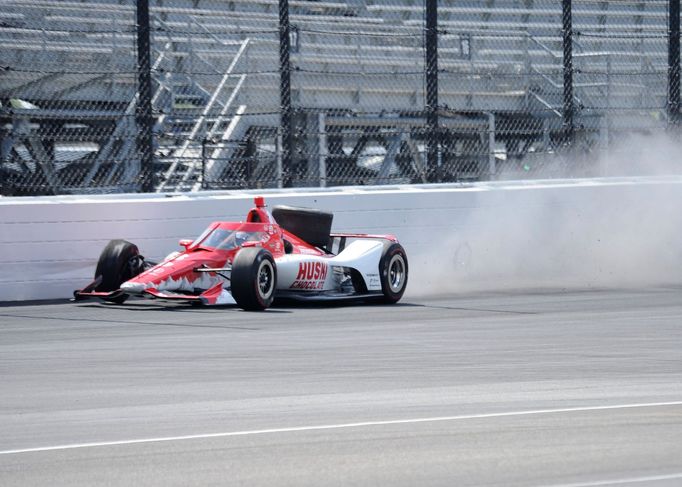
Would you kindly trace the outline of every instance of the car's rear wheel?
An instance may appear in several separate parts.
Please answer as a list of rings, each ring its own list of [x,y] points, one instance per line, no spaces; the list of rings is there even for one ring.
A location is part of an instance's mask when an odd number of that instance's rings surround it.
[[[238,305],[245,310],[252,311],[264,310],[270,306],[274,299],[277,277],[275,261],[270,252],[264,249],[256,247],[248,247],[240,250],[237,254],[232,265],[231,278],[231,293]]]
[[[406,288],[408,276],[408,263],[406,254],[403,248],[400,244],[394,243],[385,247],[379,266],[379,270],[381,281],[382,291],[385,303],[395,303],[400,300]]]
[[[95,272],[95,278],[101,275],[101,283],[97,286],[96,291],[101,292],[109,292],[118,290],[123,283],[139,274],[143,269],[143,260],[136,245],[124,240],[117,239],[109,242],[100,255]],[[128,297],[126,293],[115,297],[104,300],[121,305]]]

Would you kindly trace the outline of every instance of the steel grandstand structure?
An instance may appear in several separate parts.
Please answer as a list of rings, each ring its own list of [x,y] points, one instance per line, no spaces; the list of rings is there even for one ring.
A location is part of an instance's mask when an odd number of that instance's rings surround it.
[[[248,0],[91,0],[78,1],[6,0],[0,13],[1,186],[4,194],[46,194],[148,191],[195,191],[203,189],[444,182],[516,177],[599,176],[591,161],[632,133],[661,132],[676,124],[679,111],[679,0],[617,1],[571,0],[372,0],[368,1]]]

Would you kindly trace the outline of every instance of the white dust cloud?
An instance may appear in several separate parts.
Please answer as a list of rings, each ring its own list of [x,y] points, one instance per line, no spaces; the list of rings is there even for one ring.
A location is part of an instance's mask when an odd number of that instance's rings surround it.
[[[497,189],[476,193],[472,204],[463,212],[452,212],[452,230],[433,236],[432,245],[417,246],[410,254],[410,279],[407,296],[447,294],[480,290],[535,289],[577,289],[611,287],[639,287],[663,285],[679,285],[682,281],[682,178],[676,175],[682,174],[682,144],[665,137],[630,138],[591,166],[603,175],[618,176],[622,178],[581,181],[579,188],[557,188],[560,182],[548,183],[551,187],[505,191]],[[441,216],[446,220],[450,217],[447,212]]]

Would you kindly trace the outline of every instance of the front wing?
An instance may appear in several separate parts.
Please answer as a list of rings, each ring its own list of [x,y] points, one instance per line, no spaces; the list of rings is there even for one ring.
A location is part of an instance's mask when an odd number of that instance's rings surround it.
[[[158,299],[170,301],[194,303],[209,305],[221,305],[236,304],[235,300],[227,290],[223,288],[222,283],[220,283],[198,295],[186,294],[168,291],[160,291],[154,288],[145,289],[140,296],[152,299]],[[93,290],[99,285],[100,280],[97,279],[81,290],[74,291],[74,301],[80,301],[92,298],[97,298],[107,301],[112,301],[125,295],[130,295],[121,289],[110,292],[98,292]]]

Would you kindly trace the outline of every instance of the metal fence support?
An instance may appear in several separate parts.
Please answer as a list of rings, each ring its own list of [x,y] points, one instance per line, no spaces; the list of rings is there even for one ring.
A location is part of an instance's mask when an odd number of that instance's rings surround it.
[[[326,120],[326,114],[322,112],[318,114],[318,162],[319,166],[318,170],[319,176],[319,187],[326,187],[327,183],[327,143]]]
[[[280,82],[280,106],[282,138],[282,156],[283,186],[288,187],[292,185],[293,136],[292,132],[293,126],[293,118],[291,102],[290,38],[289,7],[289,0],[279,0],[279,60]]]
[[[562,0],[563,38],[563,122],[565,135],[567,144],[571,144],[573,140],[574,124],[574,104],[573,81],[573,50],[572,27],[572,0]]]
[[[280,132],[276,137],[276,164],[275,173],[276,187],[280,189],[284,187],[283,180],[283,172],[282,163],[283,165],[282,156],[283,152],[282,145],[282,136]]]
[[[137,26],[137,71],[138,79],[136,113],[136,121],[138,129],[137,144],[137,150],[141,165],[141,190],[145,192],[153,192],[155,185],[155,177],[153,165],[154,152],[153,147],[153,123],[152,100],[151,55],[150,30],[149,0],[137,0],[136,4]]]
[[[601,161],[599,175],[603,177],[609,176],[609,167],[610,163],[609,158],[609,150],[610,124],[608,114],[606,114],[600,117],[599,134],[599,146]]]
[[[438,182],[442,179],[438,157],[440,137],[438,114],[438,32],[437,21],[438,11],[437,0],[425,0],[426,16],[425,43],[425,66],[427,137],[427,166],[431,182]]]
[[[207,150],[208,138],[204,137],[201,142],[201,174],[200,179],[201,177],[200,185],[201,189],[206,189],[207,185],[206,184],[206,166],[208,154],[207,155]]]
[[[680,4],[680,0],[669,0],[668,15],[669,26],[668,31],[669,36],[668,43],[668,116],[669,123],[675,124],[679,123],[680,107]]]
[[[495,149],[495,134],[496,128],[495,113],[487,113],[488,123],[488,135],[487,139],[488,147],[488,175],[489,179],[494,179],[497,172],[496,164]]]

